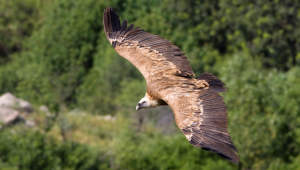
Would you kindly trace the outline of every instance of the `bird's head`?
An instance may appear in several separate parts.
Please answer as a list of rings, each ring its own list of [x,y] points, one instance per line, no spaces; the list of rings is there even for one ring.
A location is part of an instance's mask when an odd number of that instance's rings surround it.
[[[147,108],[151,107],[150,99],[146,97],[145,97],[141,99],[136,107],[136,111],[138,111],[138,110],[143,108]]]

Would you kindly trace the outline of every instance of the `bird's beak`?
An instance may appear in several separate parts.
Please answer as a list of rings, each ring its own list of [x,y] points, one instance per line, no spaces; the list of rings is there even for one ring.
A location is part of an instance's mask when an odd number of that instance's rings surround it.
[[[136,110],[137,112],[140,108],[141,110],[141,104],[140,103],[136,106]]]

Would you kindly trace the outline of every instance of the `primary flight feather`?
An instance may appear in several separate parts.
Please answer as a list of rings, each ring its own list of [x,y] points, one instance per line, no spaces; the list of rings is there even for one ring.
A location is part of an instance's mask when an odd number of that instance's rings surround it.
[[[174,113],[176,123],[189,142],[194,146],[217,153],[224,158],[232,162],[237,163],[240,161],[235,152],[238,152],[233,143],[227,128],[227,109],[222,97],[217,92],[225,92],[224,83],[220,80],[211,74],[205,73],[196,78],[192,69],[189,64],[189,62],[182,51],[170,41],[166,40],[159,36],[151,34],[138,27],[134,29],[134,23],[127,27],[127,20],[123,20],[121,25],[118,14],[111,8],[107,7],[104,11],[103,16],[103,22],[105,33],[107,38],[119,55],[130,61],[142,74],[147,82],[147,91],[144,98],[141,99],[135,109],[155,107],[162,105],[169,105]]]

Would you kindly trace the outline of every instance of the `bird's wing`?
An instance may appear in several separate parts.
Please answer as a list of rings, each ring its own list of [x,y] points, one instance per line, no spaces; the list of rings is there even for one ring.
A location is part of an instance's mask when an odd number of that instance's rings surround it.
[[[159,86],[158,93],[160,98],[166,102],[171,108],[175,116],[176,123],[188,140],[192,145],[218,154],[231,162],[238,163],[239,159],[235,152],[238,152],[233,143],[227,128],[228,119],[227,118],[227,109],[222,97],[218,93],[215,89],[195,88],[194,84],[176,82],[172,83],[165,83],[157,81],[152,83],[150,89],[154,89]]]
[[[160,79],[163,77],[167,77],[170,75],[175,75],[185,77],[193,77],[194,73],[191,68],[187,59],[182,51],[170,41],[166,40],[159,36],[151,34],[143,30],[138,27],[134,29],[134,25],[132,24],[127,28],[127,20],[124,20],[121,26],[119,17],[117,13],[111,8],[107,7],[104,11],[103,18],[103,23],[106,36],[108,40],[119,54],[120,55],[131,62],[143,75],[148,83],[155,80]]]

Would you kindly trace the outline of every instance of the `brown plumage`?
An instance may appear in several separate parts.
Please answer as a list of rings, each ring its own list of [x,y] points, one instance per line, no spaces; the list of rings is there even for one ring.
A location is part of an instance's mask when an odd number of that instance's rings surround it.
[[[235,152],[238,152],[233,143],[227,128],[227,109],[222,97],[217,92],[225,92],[224,83],[220,80],[211,74],[205,73],[196,78],[189,64],[189,62],[182,51],[170,41],[166,40],[159,36],[151,34],[143,30],[138,27],[134,29],[134,25],[127,26],[127,19],[120,24],[119,15],[111,8],[107,7],[104,11],[103,19],[104,29],[108,40],[120,55],[131,62],[142,74],[147,82],[147,92],[144,98],[142,98],[136,109],[154,107],[162,105],[169,105],[172,109],[175,116],[176,123],[188,140],[193,146],[217,153],[224,158],[235,163],[240,161]]]

